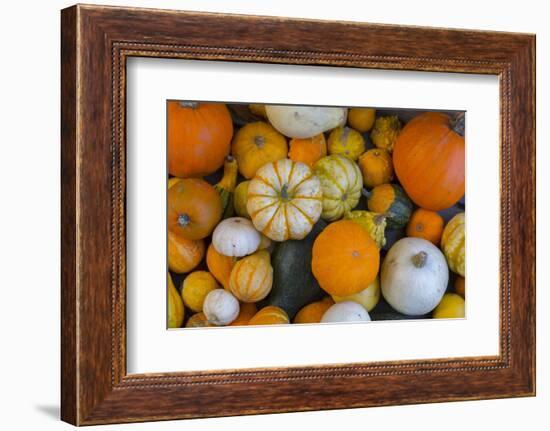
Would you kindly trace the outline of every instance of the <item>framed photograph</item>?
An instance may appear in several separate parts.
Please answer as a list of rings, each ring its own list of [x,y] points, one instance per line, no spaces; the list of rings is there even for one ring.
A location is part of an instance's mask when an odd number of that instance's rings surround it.
[[[62,10],[62,383],[61,418],[69,423],[83,425],[527,396],[535,395],[535,35],[81,5]]]

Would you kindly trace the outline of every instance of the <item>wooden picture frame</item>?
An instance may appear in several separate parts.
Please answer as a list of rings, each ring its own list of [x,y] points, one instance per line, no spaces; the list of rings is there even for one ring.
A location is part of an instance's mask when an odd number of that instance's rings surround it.
[[[64,421],[78,425],[329,409],[525,396],[535,395],[535,35],[340,22],[78,5],[62,11],[61,43],[62,53],[62,166],[62,311],[61,416]],[[500,77],[501,134],[500,303],[500,352],[499,356],[279,368],[130,375],[126,373],[125,332],[125,63],[132,56],[355,67],[362,68],[490,74]]]

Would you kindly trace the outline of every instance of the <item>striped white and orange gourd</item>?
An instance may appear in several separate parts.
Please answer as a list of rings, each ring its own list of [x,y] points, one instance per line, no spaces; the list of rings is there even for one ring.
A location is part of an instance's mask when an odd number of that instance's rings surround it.
[[[235,297],[244,303],[257,302],[265,298],[271,290],[273,282],[273,269],[270,262],[270,254],[265,250],[260,250],[253,254],[243,258],[236,262],[231,272],[229,283],[229,288]]]

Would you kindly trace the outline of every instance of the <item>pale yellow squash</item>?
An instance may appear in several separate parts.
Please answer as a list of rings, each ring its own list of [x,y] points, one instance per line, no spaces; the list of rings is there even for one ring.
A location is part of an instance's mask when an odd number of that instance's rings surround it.
[[[441,247],[445,256],[450,269],[454,272],[464,277],[465,277],[465,213],[463,212],[456,215],[448,222],[443,231],[441,242]]]

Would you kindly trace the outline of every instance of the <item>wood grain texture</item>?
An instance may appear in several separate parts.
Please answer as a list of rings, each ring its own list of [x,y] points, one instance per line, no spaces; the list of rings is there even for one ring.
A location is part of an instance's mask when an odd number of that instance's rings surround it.
[[[76,6],[62,11],[62,405],[62,419],[75,425],[355,407],[533,395],[535,390],[535,230],[534,54],[535,40],[533,35],[320,21],[91,6]],[[126,58],[136,56],[313,65],[494,74],[500,76],[501,94],[501,344],[499,357],[444,358],[433,360],[283,368],[127,375],[125,352],[125,136]],[[261,393],[262,397],[250,397],[249,393]]]

